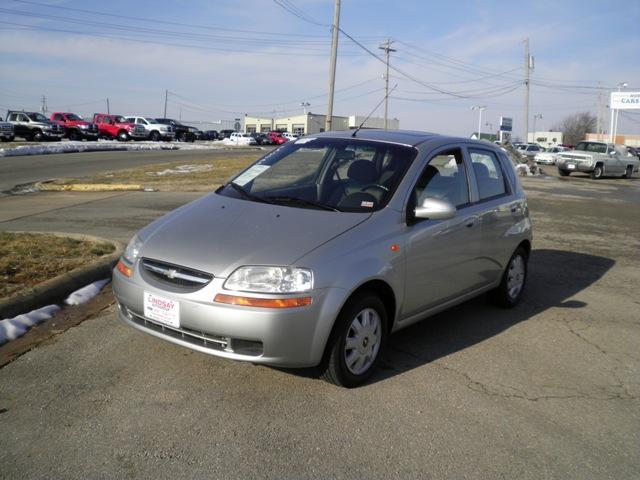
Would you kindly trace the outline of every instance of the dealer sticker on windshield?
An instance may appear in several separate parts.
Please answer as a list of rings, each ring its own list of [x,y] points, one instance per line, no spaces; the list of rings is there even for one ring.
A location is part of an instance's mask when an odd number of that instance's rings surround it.
[[[179,316],[180,305],[178,301],[151,293],[144,291],[144,315],[149,319],[157,322],[161,324],[176,328],[180,328],[180,314]]]
[[[233,182],[241,186],[245,186],[247,184],[263,172],[269,169],[271,165],[265,165],[255,164],[243,173],[234,179]]]

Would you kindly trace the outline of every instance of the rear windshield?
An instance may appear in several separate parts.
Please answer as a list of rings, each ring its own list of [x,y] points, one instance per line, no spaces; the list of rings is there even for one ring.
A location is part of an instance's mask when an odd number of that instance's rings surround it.
[[[583,151],[599,153],[607,153],[607,145],[603,143],[580,142],[576,145],[575,150],[579,151]]]
[[[325,138],[321,137],[293,140],[267,155],[242,172],[217,192],[222,195],[252,201],[279,204],[300,208],[313,208],[337,211],[370,212],[384,207],[392,197],[397,187],[416,155],[416,150],[412,147],[366,140]]]

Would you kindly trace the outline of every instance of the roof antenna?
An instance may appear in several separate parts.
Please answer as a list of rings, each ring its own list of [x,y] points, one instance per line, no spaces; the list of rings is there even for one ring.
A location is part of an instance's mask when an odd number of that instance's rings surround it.
[[[388,91],[382,99],[367,116],[364,120],[354,131],[351,136],[355,138],[357,133],[371,116],[380,106],[389,96],[395,89],[397,85],[398,84],[394,85],[392,89]]]

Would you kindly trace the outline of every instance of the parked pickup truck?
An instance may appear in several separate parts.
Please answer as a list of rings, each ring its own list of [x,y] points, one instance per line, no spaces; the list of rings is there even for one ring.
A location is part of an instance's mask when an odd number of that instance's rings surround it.
[[[584,141],[578,143],[573,151],[560,153],[557,158],[556,163],[560,176],[567,176],[576,171],[590,174],[591,178],[595,179],[599,179],[606,175],[618,176],[622,176],[626,178],[631,178],[634,172],[638,171],[640,162],[637,158],[629,154],[624,146],[602,142]]]
[[[185,125],[178,121],[173,119],[167,118],[156,118],[155,120],[159,123],[167,125],[171,125],[175,131],[175,136],[176,140],[184,142],[194,142],[199,137],[202,132],[196,128],[191,126]]]
[[[13,141],[15,137],[14,134],[14,129],[13,124],[8,122],[4,122],[0,116],[0,140],[4,142],[9,142]]]
[[[176,133],[174,126],[157,122],[155,119],[147,117],[131,116],[126,116],[125,118],[128,122],[142,125],[145,129],[150,140],[154,141],[165,140],[170,141],[175,137]]]
[[[123,116],[100,113],[96,113],[93,117],[93,122],[97,125],[100,137],[115,138],[121,141],[127,141],[131,139],[142,140],[147,138],[147,133],[145,129],[142,125],[137,125],[133,123],[127,122]]]
[[[60,141],[64,134],[64,128],[56,123],[52,122],[40,113],[36,112],[14,111],[7,111],[7,122],[12,124],[14,128],[14,132],[15,136],[21,137],[27,140],[39,141],[46,140]]]
[[[64,127],[65,131],[65,136],[71,140],[81,140],[85,139],[90,140],[96,140],[99,134],[97,125],[86,121],[80,116],[73,113],[63,112],[55,112],[50,115],[50,120]]]

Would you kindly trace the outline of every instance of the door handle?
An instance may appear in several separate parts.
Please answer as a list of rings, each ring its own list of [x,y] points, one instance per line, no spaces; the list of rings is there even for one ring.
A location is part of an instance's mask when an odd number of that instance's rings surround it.
[[[510,210],[512,212],[510,213],[515,213],[519,211],[520,209],[520,207],[516,205],[517,206],[512,206]]]
[[[477,218],[478,217],[470,217],[464,220],[465,227],[469,228],[473,227],[476,222]]]

